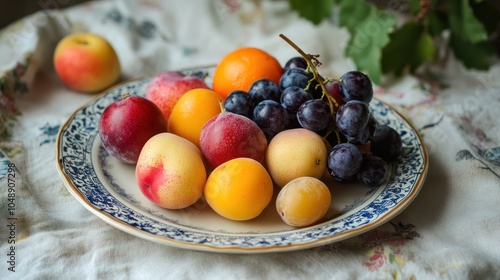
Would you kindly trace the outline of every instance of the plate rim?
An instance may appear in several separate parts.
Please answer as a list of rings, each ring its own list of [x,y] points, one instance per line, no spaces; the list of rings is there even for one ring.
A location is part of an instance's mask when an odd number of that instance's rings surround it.
[[[137,78],[123,81],[97,94],[82,105],[77,107],[60,127],[56,139],[56,165],[58,172],[70,194],[81,204],[92,213],[108,224],[120,230],[137,237],[154,242],[179,248],[202,251],[225,253],[262,253],[283,252],[316,247],[342,241],[349,238],[357,236],[368,231],[379,227],[395,217],[405,210],[418,195],[425,183],[429,167],[429,156],[424,142],[419,132],[410,121],[391,105],[386,103],[375,96],[374,99],[386,106],[410,127],[417,138],[422,156],[422,168],[413,188],[399,203],[375,220],[367,224],[336,234],[298,244],[277,245],[264,247],[219,246],[181,241],[147,232],[137,228],[102,211],[88,201],[86,196],[77,188],[69,177],[64,171],[61,155],[61,149],[62,134],[76,115],[108,93],[116,89],[128,84],[153,78],[155,75],[148,75]],[[185,71],[209,68],[211,66],[201,66],[177,70],[174,71]],[[283,233],[301,229],[288,230]]]

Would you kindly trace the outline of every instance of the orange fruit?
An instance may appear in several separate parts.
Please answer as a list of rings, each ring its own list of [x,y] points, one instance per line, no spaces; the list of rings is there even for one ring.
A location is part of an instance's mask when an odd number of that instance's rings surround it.
[[[247,158],[237,158],[228,161],[220,165],[211,172],[206,182],[204,191],[205,199],[212,209],[220,215],[228,219],[239,221],[248,220],[255,218],[268,206],[272,199],[273,193],[273,183],[271,178],[262,164],[253,159]]]
[[[239,90],[248,91],[253,83],[258,79],[267,78],[278,84],[283,71],[282,67],[276,58],[261,49],[249,47],[245,47],[234,50],[223,57],[216,67],[213,77],[213,90],[225,97],[235,90]]]
[[[167,131],[182,137],[190,141],[200,148],[199,140],[202,128],[207,121],[222,112],[220,103],[224,100],[219,94],[209,89],[198,88],[187,91],[177,102],[173,108],[168,121]]]
[[[286,184],[280,191],[276,199],[276,208],[280,216],[285,223],[291,226],[298,227],[308,226],[316,222],[326,214],[331,204],[331,193],[325,183],[318,179],[313,177],[299,177]]]

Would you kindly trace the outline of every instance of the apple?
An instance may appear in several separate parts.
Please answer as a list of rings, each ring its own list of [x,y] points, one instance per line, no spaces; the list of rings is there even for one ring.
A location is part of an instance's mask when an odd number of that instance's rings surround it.
[[[149,100],[143,97],[125,94],[118,100],[112,103],[105,108],[100,118],[98,126],[99,130],[99,135],[104,148],[113,156],[126,163],[135,164],[144,145],[154,135],[167,131],[167,125],[159,108]]]
[[[82,33],[75,33],[65,36],[56,46],[53,59],[55,70],[60,79],[71,89],[82,92],[99,92],[111,86],[118,81],[121,75],[120,63],[117,55],[111,44],[104,38],[96,34],[84,32]]]
[[[202,88],[209,89],[206,83],[200,78],[195,76],[187,75],[177,71],[165,71],[155,75],[148,85],[144,96],[158,106],[162,112],[167,123],[174,106],[180,98],[182,96],[189,90],[197,88]]]
[[[267,146],[267,139],[265,135],[255,122],[244,116],[226,111],[210,119],[202,128],[200,136],[200,146],[202,153],[209,164],[215,168],[221,164],[232,159],[242,157],[251,158],[262,163]]]
[[[149,139],[144,146],[140,154],[135,171],[138,187],[145,197],[157,205],[167,209],[180,209],[188,207],[192,205],[200,199],[203,194],[207,175],[201,152],[196,145],[186,139],[171,133],[166,132],[158,134]]]

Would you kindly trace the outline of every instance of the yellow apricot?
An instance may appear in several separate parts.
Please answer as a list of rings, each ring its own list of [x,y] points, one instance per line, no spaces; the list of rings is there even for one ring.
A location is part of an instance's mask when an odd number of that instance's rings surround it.
[[[276,200],[276,208],[278,213],[284,222],[289,225],[295,227],[303,227],[311,225],[323,217],[329,209],[331,202],[331,194],[327,186],[320,180],[313,177],[299,177],[286,184],[280,191]]]
[[[197,88],[186,92],[177,102],[173,108],[168,121],[168,131],[184,138],[190,141],[200,148],[200,136],[202,128],[207,121],[221,112],[220,102],[222,102],[223,98],[215,92],[211,90],[202,88]]]
[[[284,130],[273,137],[268,146],[266,153],[266,165],[271,176],[274,181],[278,186],[282,187],[293,179],[300,177],[307,176],[319,178],[324,174],[326,168],[327,154],[327,150],[323,138],[314,132],[303,128]]]
[[[237,158],[228,161],[220,165],[211,172],[206,182],[204,191],[205,199],[212,209],[220,215],[228,219],[240,221],[253,219],[259,215],[268,206],[272,199],[273,191],[273,183],[271,178],[266,169],[256,160],[249,158]]]

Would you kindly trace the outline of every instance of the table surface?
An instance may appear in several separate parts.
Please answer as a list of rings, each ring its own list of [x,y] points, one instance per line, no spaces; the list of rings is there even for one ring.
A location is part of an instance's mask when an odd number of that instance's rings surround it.
[[[494,64],[489,71],[471,71],[451,57],[447,64],[436,70],[444,87],[407,75],[375,85],[375,96],[393,107],[413,124],[422,137],[429,155],[429,172],[420,193],[403,212],[377,228],[340,242],[286,253],[242,254],[215,253],[184,249],[163,245],[128,234],[106,223],[83,206],[68,191],[56,168],[56,140],[59,129],[75,111],[95,96],[67,89],[55,74],[52,64],[54,46],[66,34],[79,30],[95,32],[107,38],[115,48],[122,66],[121,82],[153,75],[158,72],[214,64],[228,52],[242,46],[255,46],[270,52],[283,64],[297,53],[277,36],[282,32],[308,52],[321,54],[321,72],[334,78],[356,67],[342,54],[348,38],[346,32],[327,21],[316,27],[290,12],[286,1],[175,1],[151,1],[95,1],[69,8],[36,13],[0,30],[0,80],[2,84],[0,99],[2,125],[0,129],[0,241],[0,279],[195,279],[218,279],[224,274],[229,279],[390,279],[500,279],[498,268],[500,261],[500,126],[498,122],[500,101],[500,64]]]

